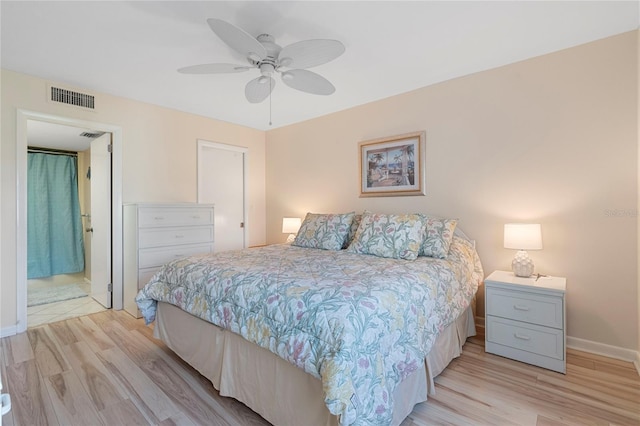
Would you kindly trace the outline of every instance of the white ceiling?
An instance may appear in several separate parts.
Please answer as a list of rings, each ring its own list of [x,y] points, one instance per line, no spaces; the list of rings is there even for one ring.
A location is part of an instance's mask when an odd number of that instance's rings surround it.
[[[2,1],[0,5],[1,23],[1,68],[38,76],[90,92],[101,92],[133,99],[264,130],[302,121],[457,77],[511,63],[638,28],[639,8],[637,1],[557,1],[447,2],[415,1],[241,2],[198,1],[194,2],[143,1],[131,2],[60,2]],[[244,84],[259,74],[255,69],[245,73],[216,75],[186,75],[175,72],[179,67],[212,62],[245,63],[245,59],[225,45],[208,27],[205,19],[215,17],[228,21],[254,35],[270,33],[282,47],[304,39],[323,38],[338,39],[346,45],[346,52],[335,61],[311,69],[330,80],[337,89],[332,96],[316,96],[291,89],[278,80],[272,96],[273,127],[269,126],[269,99],[260,104],[249,104],[244,97]]]
[[[85,132],[90,133],[94,130],[33,120],[27,120],[27,143],[29,147],[49,148],[79,152],[89,149],[92,139],[80,135]]]

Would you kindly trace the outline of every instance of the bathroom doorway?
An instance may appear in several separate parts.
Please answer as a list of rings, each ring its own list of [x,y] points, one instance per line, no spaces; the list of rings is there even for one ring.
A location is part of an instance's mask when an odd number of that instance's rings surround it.
[[[111,307],[111,160],[109,150],[112,134],[94,130],[35,120],[27,120],[28,165],[27,181],[27,326],[31,327],[100,311]]]

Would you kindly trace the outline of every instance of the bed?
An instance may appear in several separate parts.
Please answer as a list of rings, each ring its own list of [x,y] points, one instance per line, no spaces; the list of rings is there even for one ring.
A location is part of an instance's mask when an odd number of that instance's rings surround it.
[[[483,276],[482,267],[472,242],[460,233],[454,235],[455,220],[452,226],[435,225],[420,215],[376,215],[365,212],[356,223],[355,214],[307,216],[293,244],[283,244],[179,259],[165,265],[138,294],[136,301],[147,324],[155,320],[154,334],[181,357],[208,378],[221,395],[237,398],[272,423],[277,425],[398,424],[433,390],[433,380],[460,351],[466,338],[475,333],[472,310],[478,284]],[[445,248],[426,244],[430,234],[448,241]],[[442,256],[427,256],[435,249]]]

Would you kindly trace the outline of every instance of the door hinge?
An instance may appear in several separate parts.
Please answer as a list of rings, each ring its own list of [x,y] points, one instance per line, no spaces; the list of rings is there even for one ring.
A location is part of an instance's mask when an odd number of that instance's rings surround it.
[[[244,228],[244,222],[240,222],[240,228]]]
[[[111,144],[110,143],[107,147],[108,152],[111,153],[112,153],[113,149],[113,145]]]
[[[108,290],[109,292],[113,291],[113,285],[114,284],[110,283],[108,285]]]

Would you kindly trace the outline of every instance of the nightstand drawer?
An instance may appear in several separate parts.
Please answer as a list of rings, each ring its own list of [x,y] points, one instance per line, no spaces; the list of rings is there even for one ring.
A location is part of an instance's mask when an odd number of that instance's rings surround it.
[[[543,327],[496,317],[487,316],[487,341],[508,347],[560,360],[564,360],[564,336],[563,331],[551,328]]]
[[[487,301],[486,314],[488,315],[521,321],[538,325],[552,327],[559,329],[563,329],[563,297],[538,294],[520,291],[513,291],[489,287],[486,289],[487,295]]]

